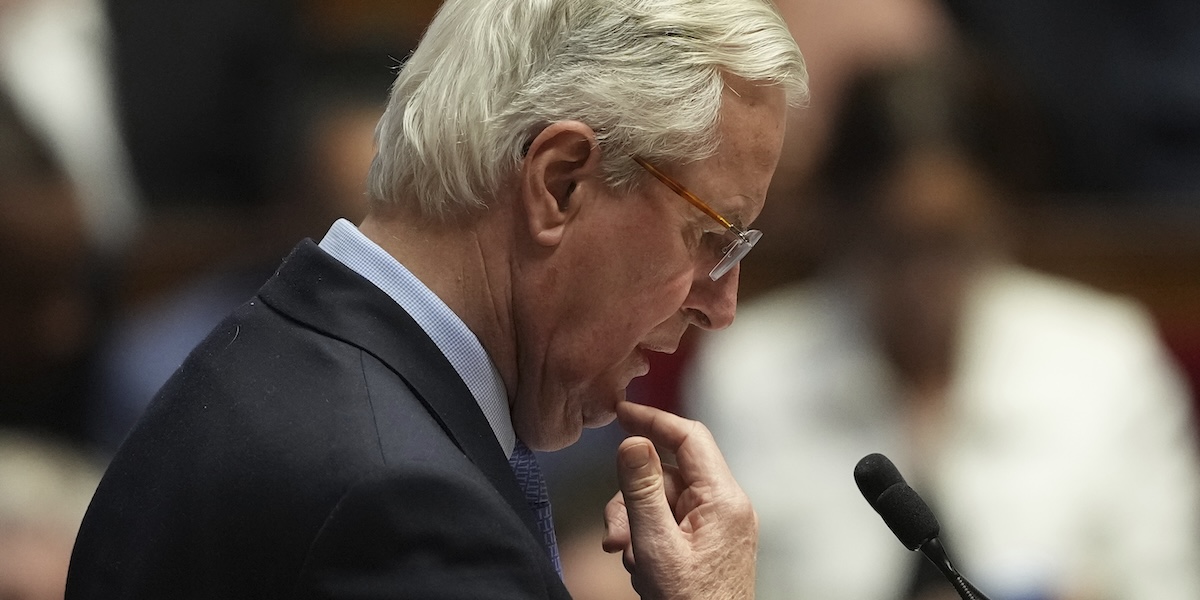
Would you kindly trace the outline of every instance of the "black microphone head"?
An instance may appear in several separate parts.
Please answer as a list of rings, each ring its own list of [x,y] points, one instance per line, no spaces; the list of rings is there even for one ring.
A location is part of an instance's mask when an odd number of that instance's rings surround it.
[[[928,541],[938,536],[940,529],[938,521],[928,506],[912,488],[905,483],[899,483],[890,487],[879,496],[874,507],[887,525],[901,542],[910,550],[916,550]]]
[[[929,507],[912,488],[908,485],[890,460],[881,454],[871,454],[859,461],[854,473],[856,482],[863,495],[901,542],[910,550],[915,550],[939,534],[940,526]]]
[[[877,510],[876,503],[881,494],[896,483],[905,483],[905,481],[893,463],[885,455],[874,453],[866,456],[859,461],[854,470],[854,478],[861,493],[871,506]]]

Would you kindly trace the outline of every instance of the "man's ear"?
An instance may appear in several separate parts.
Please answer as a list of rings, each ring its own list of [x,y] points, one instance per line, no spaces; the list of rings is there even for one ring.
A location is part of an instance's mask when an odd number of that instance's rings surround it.
[[[579,206],[578,197],[579,186],[589,180],[595,180],[600,168],[600,152],[594,131],[586,124],[576,121],[562,121],[553,123],[541,131],[530,143],[520,170],[520,202],[526,215],[530,234],[537,244],[548,246],[556,245],[561,241],[565,224],[577,214]]]

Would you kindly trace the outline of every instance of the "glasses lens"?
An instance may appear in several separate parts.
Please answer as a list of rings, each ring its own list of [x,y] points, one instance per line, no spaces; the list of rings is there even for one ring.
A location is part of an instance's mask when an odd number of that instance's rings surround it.
[[[713,269],[708,276],[714,281],[719,279],[740,262],[750,251],[762,237],[762,232],[758,230],[750,230],[745,232],[745,238],[739,238],[729,249],[722,259]]]

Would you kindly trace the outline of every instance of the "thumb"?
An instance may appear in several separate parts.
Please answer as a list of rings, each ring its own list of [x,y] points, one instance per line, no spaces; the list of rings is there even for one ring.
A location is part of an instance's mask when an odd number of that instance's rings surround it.
[[[677,524],[667,498],[663,468],[659,457],[652,443],[644,437],[630,437],[623,441],[618,450],[618,477],[628,516],[630,536],[635,552],[643,561],[648,553],[656,554],[653,548],[671,544],[677,534]]]

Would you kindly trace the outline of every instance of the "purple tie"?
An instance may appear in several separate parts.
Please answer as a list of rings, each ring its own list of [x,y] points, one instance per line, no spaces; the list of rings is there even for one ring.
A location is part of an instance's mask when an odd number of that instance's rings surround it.
[[[513,453],[509,460],[519,485],[522,489],[528,503],[535,513],[539,530],[542,534],[545,547],[560,577],[562,576],[562,570],[552,517],[549,494],[535,455],[523,442],[517,440]]]

